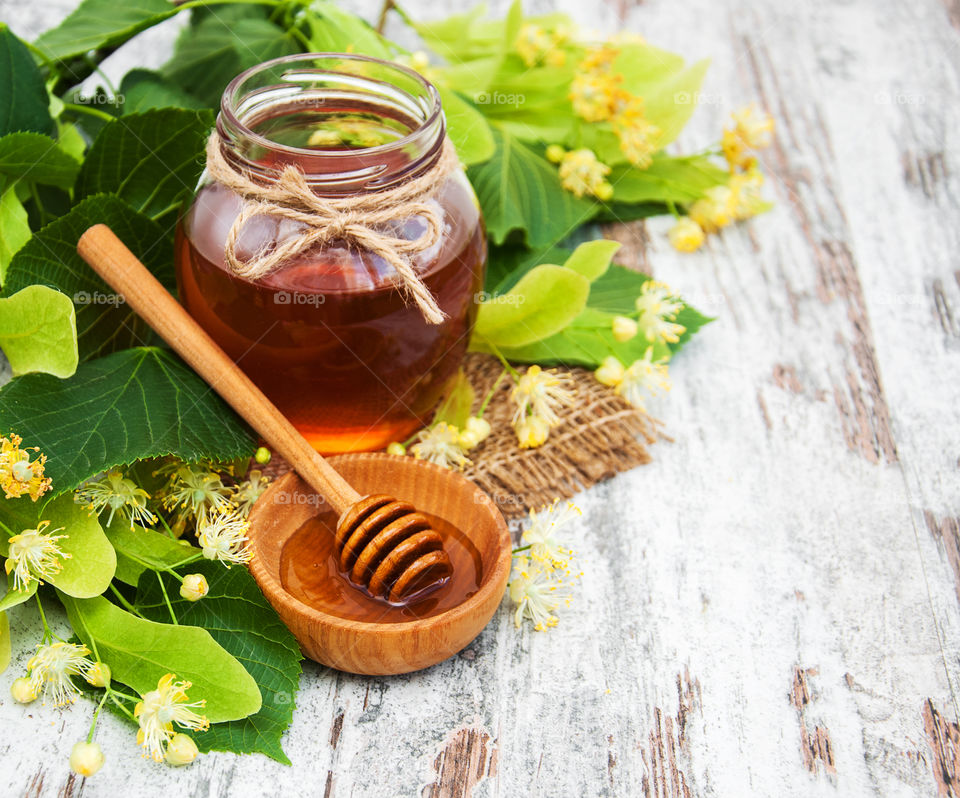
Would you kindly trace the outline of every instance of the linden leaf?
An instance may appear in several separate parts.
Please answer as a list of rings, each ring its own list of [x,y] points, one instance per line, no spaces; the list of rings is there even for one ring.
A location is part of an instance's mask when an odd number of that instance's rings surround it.
[[[135,524],[132,529],[128,521],[117,515],[110,524],[104,528],[104,532],[116,551],[117,559],[116,578],[135,587],[138,583],[141,574],[149,568],[156,570],[176,567],[200,552],[197,548],[163,534]]]
[[[447,125],[447,132],[457,151],[459,157],[463,164],[468,165],[479,163],[488,160],[496,150],[491,127],[483,115],[470,103],[453,90],[440,87],[438,89]]]
[[[84,363],[71,378],[61,380],[38,373],[15,378],[0,390],[0,430],[20,430],[47,455],[46,474],[52,478],[54,493],[73,490],[83,481],[110,468],[142,459],[170,454],[190,462],[205,458],[223,462],[253,451],[256,443],[247,428],[200,377],[168,350],[140,346]]]
[[[80,166],[79,161],[63,149],[48,136],[33,132],[16,132],[0,137],[0,173],[14,180],[23,180],[68,189],[72,187]]]
[[[475,325],[473,345],[481,350],[488,345],[501,348],[523,346],[549,337],[559,332],[577,316],[585,306],[590,289],[590,282],[586,277],[562,266],[543,264],[534,268],[522,277],[510,291],[481,304]]]
[[[123,110],[124,114],[137,113],[158,108],[172,107],[198,110],[204,106],[201,102],[158,73],[145,69],[133,69],[124,75],[118,92],[124,96]]]
[[[37,592],[39,584],[36,580],[31,580],[23,591],[14,589],[14,577],[12,571],[7,577],[7,588],[6,593],[0,601],[0,614],[31,599]]]
[[[462,429],[470,415],[475,395],[472,385],[461,368],[457,374],[446,394],[435,412],[433,419],[433,424],[444,422]]]
[[[17,196],[14,185],[4,187],[0,186],[0,286],[4,285],[7,270],[14,256],[30,239],[32,234],[28,222],[28,214]]]
[[[42,74],[26,46],[12,33],[7,25],[0,21],[0,84],[5,88],[0,98],[0,135],[18,131],[32,131],[45,134],[52,131],[53,123],[49,110],[49,100]]]
[[[492,157],[484,163],[470,167],[468,174],[483,210],[488,232],[495,243],[501,244],[512,230],[520,230],[529,247],[536,248],[545,247],[555,243],[589,220],[599,207],[590,199],[578,198],[561,186],[556,167],[511,135],[494,129],[493,133],[496,149]]]
[[[194,190],[202,170],[202,155],[205,141],[212,122],[210,113],[177,108],[164,108],[126,115],[105,124],[91,146],[80,170],[76,185],[76,197],[81,198],[100,193],[113,193],[136,210],[155,220],[177,207],[181,200]]]
[[[71,376],[76,370],[78,362],[77,337],[74,306],[70,298],[56,290],[40,285],[31,285],[9,297],[0,299],[0,346],[8,360],[14,373],[43,372],[62,378]]]
[[[691,203],[702,196],[708,188],[726,183],[729,173],[712,162],[704,155],[680,157],[659,155],[654,157],[650,166],[643,170],[624,164],[613,167],[609,179],[614,188],[614,197],[617,202],[637,203],[654,201],[659,202]]]
[[[83,0],[77,8],[53,28],[45,32],[36,40],[35,45],[50,60],[62,60],[83,55],[90,51],[116,47],[138,33],[177,13],[180,8],[166,0],[141,0],[119,3],[112,0]]]
[[[586,242],[578,246],[563,265],[567,268],[581,274],[592,282],[596,280],[606,272],[614,255],[621,246],[619,242],[603,239]]]
[[[76,323],[80,361],[146,342],[151,343],[156,339],[151,330],[89,266],[77,253],[76,246],[81,235],[95,223],[106,223],[142,261],[161,282],[169,288],[174,286],[172,245],[164,229],[155,222],[136,212],[115,196],[100,195],[83,200],[66,214],[38,231],[13,258],[3,288],[5,296],[36,283],[52,286],[72,298],[76,306]]]
[[[0,674],[4,673],[10,663],[12,651],[9,622],[6,612],[0,612]]]
[[[204,574],[209,586],[209,593],[199,602],[189,602],[179,597],[178,584],[173,577],[165,576],[166,589],[179,620],[207,630],[214,640],[235,656],[259,686],[264,701],[259,711],[242,720],[215,724],[208,732],[192,734],[201,750],[231,751],[237,753],[262,753],[284,764],[291,764],[282,749],[282,735],[291,722],[299,685],[301,653],[295,639],[266,600],[247,570],[238,566],[228,569],[217,563],[204,561],[189,565],[184,571]],[[149,619],[162,620],[169,615],[155,574],[144,573],[137,594],[137,606]]]
[[[115,680],[143,694],[156,689],[159,679],[169,673],[192,683],[189,692],[190,701],[206,700],[204,712],[211,723],[239,720],[260,711],[262,700],[256,682],[238,661],[210,636],[207,630],[185,624],[175,625],[144,620],[122,609],[103,598],[77,599],[60,594],[74,632],[89,648],[97,650],[102,660],[109,665]]]

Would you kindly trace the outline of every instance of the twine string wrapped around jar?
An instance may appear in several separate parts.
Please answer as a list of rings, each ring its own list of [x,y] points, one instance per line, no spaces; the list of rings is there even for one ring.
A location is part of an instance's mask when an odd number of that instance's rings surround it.
[[[321,197],[312,191],[303,172],[295,166],[287,164],[275,181],[268,184],[256,181],[251,174],[227,161],[222,152],[220,136],[215,130],[208,139],[206,168],[211,179],[225,185],[242,198],[243,204],[229,231],[225,244],[224,260],[234,273],[249,280],[257,280],[271,273],[290,259],[305,252],[314,246],[342,241],[377,254],[395,269],[401,293],[414,300],[427,322],[440,324],[446,316],[415,269],[411,257],[436,245],[443,236],[443,214],[431,198],[447,177],[461,167],[450,139],[445,138],[439,159],[420,176],[385,189],[342,197]],[[243,227],[252,218],[263,215],[277,216],[301,223],[304,227],[301,231],[269,249],[263,249],[244,261],[237,255],[237,241]],[[411,241],[390,232],[391,224],[414,216],[422,218],[427,226],[421,235]]]

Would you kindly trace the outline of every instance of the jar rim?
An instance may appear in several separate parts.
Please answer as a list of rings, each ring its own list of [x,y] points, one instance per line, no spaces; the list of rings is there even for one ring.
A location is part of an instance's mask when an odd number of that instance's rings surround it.
[[[418,137],[435,124],[442,114],[442,108],[439,92],[433,84],[413,69],[401,64],[362,54],[327,52],[310,52],[278,57],[260,63],[243,71],[230,81],[223,93],[220,104],[220,115],[225,122],[249,141],[272,150],[294,156],[321,156],[325,158],[342,158],[362,156],[376,156],[382,153],[388,153],[415,144]],[[372,64],[391,69],[412,79],[424,89],[430,106],[428,114],[409,132],[391,141],[368,147],[356,147],[348,150],[298,147],[278,142],[255,131],[244,123],[234,110],[242,99],[240,88],[244,83],[259,72],[278,65],[291,64],[301,61],[314,61],[325,58]]]

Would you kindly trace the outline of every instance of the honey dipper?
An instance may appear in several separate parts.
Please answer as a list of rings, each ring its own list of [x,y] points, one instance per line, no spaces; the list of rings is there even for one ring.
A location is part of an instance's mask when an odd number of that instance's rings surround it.
[[[377,598],[399,603],[425,591],[452,575],[452,567],[439,534],[431,528],[429,519],[410,504],[384,495],[360,496],[309,443],[106,225],[98,224],[85,231],[76,247],[81,256],[199,375],[244,419],[330,504],[339,517],[334,541],[340,567],[354,583]]]

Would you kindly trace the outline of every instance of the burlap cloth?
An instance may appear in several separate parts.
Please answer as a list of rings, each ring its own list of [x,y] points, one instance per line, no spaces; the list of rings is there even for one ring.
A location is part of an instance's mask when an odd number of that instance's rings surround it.
[[[518,447],[516,437],[510,422],[516,407],[510,396],[514,383],[510,380],[502,380],[483,416],[491,423],[492,433],[482,444],[468,454],[473,462],[462,473],[488,493],[508,519],[523,516],[531,509],[538,509],[558,498],[568,498],[602,480],[652,460],[648,447],[659,439],[670,439],[661,431],[662,423],[632,406],[594,378],[590,370],[571,368],[577,396],[575,406],[564,411],[566,417],[562,424],[552,429],[547,442],[539,448],[523,450]],[[469,354],[464,364],[464,370],[476,394],[474,412],[503,369],[495,357],[481,354]],[[278,476],[290,469],[284,460],[276,456],[265,470],[269,476]]]

